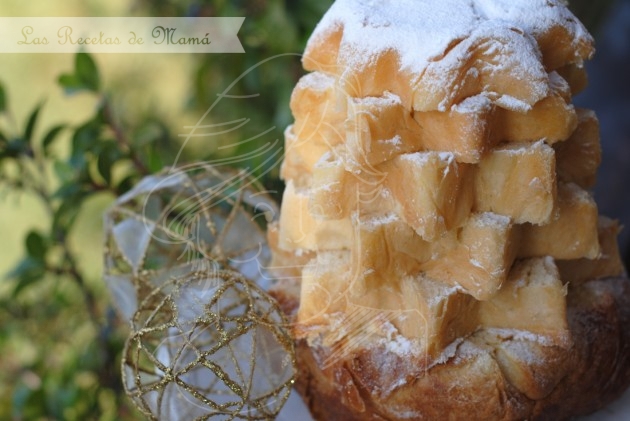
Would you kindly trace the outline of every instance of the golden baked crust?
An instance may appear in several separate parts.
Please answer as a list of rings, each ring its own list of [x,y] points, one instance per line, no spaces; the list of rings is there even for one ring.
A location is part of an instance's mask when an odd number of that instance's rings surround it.
[[[315,417],[322,420],[484,420],[563,419],[593,411],[618,396],[630,382],[630,284],[622,266],[616,242],[618,224],[600,216],[590,191],[601,159],[597,119],[591,111],[575,109],[571,97],[586,85],[583,61],[593,54],[593,39],[560,0],[401,0],[391,1],[337,0],[319,23],[307,45],[302,64],[313,72],[301,78],[290,100],[295,123],[286,130],[286,158],[281,173],[287,183],[279,222],[271,227],[269,242],[273,255],[272,271],[280,279],[274,293],[287,313],[293,316],[300,374],[297,386]]]
[[[380,345],[355,351],[331,362],[327,357],[332,350],[321,347],[309,346],[303,339],[296,342],[299,374],[296,386],[316,420],[401,420],[416,419],[439,420],[520,420],[524,419],[561,420],[595,411],[618,397],[630,383],[630,281],[625,277],[589,281],[569,288],[567,300],[567,313],[572,343],[568,348],[541,344],[535,337],[481,329],[452,346],[451,353],[445,361],[424,370],[422,359],[398,354]],[[293,313],[297,306],[297,297],[289,294],[286,289],[277,289],[273,291],[288,313]]]

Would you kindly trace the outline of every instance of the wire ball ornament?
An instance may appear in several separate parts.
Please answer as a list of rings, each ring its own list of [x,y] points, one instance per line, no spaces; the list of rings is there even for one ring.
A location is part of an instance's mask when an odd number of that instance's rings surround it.
[[[123,356],[123,380],[126,392],[145,415],[154,420],[190,420],[225,419],[265,420],[275,418],[290,394],[296,369],[296,365],[292,339],[284,329],[286,321],[276,302],[263,291],[237,272],[222,270],[196,273],[170,280],[151,293],[140,305],[132,320],[132,331],[126,344]]]
[[[131,318],[141,299],[166,280],[193,271],[214,270],[231,267],[265,288],[269,281],[265,269],[271,259],[264,226],[278,215],[277,205],[246,171],[201,164],[175,169],[167,169],[157,174],[145,177],[133,189],[121,196],[105,214],[104,221],[105,242],[104,263],[104,279],[113,297],[114,306],[125,319]]]
[[[124,349],[122,368],[124,388],[138,408],[151,420],[274,419],[289,396],[296,371],[295,352],[283,314],[275,300],[265,292],[271,279],[265,272],[271,258],[264,227],[279,214],[276,204],[246,171],[203,164],[166,170],[143,178],[133,189],[121,196],[105,214],[104,278],[113,298],[114,305],[122,318],[130,321],[131,331]]]

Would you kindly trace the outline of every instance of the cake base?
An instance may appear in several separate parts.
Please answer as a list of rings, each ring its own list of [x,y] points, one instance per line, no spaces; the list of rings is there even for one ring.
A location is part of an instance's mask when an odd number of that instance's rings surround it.
[[[566,348],[541,343],[537,338],[513,332],[480,330],[452,346],[452,352],[445,356],[445,361],[428,368],[420,358],[393,352],[384,346],[360,349],[329,363],[330,348],[311,347],[302,339],[296,343],[299,372],[296,387],[316,420],[405,420],[416,419],[439,420],[560,420],[593,412],[619,397],[630,383],[630,281],[626,278],[610,278],[570,286],[567,298],[567,314],[573,343]],[[293,313],[297,306],[297,297],[278,289],[273,292],[287,313]]]

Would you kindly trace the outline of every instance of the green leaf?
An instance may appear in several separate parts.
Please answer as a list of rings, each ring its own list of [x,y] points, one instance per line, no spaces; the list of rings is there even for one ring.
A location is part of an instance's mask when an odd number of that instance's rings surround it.
[[[13,279],[18,281],[12,293],[13,297],[17,297],[21,291],[25,289],[28,286],[42,279],[45,273],[45,263],[29,256],[25,258],[14,268],[6,275],[6,279]]]
[[[75,192],[74,194],[68,195],[56,211],[53,217],[52,229],[55,234],[55,238],[61,233],[68,233],[75,221],[79,213],[82,202],[85,197],[82,192]]]
[[[62,185],[56,190],[52,196],[55,199],[67,200],[67,199],[77,195],[82,192],[82,187],[76,182],[72,180],[72,181],[66,183]]]
[[[36,123],[40,113],[43,103],[39,103],[41,104],[37,105],[30,115],[27,122],[24,134],[24,139],[27,144],[30,144]]]
[[[101,145],[97,160],[97,167],[99,172],[108,185],[111,184],[112,173],[112,169],[115,163],[117,162],[121,155],[121,152],[118,148],[117,144],[113,141],[103,141]]]
[[[28,255],[35,260],[44,261],[47,250],[47,243],[45,238],[38,232],[33,230],[28,233],[25,240],[26,248]]]
[[[23,139],[13,139],[8,142],[4,151],[6,157],[15,158],[21,155],[26,153],[28,151],[28,147],[25,143]]]
[[[46,156],[50,147],[53,142],[58,136],[61,132],[66,126],[63,123],[54,127],[47,132],[43,139],[42,143],[43,151]]]
[[[58,78],[58,82],[64,90],[66,95],[71,95],[86,89],[84,84],[79,77],[73,74],[63,74]]]
[[[84,52],[79,52],[75,57],[75,68],[73,74],[63,74],[58,78],[58,82],[68,96],[84,90],[95,92],[98,92],[100,83],[98,68],[90,55]]]
[[[56,160],[53,164],[53,169],[56,175],[64,185],[67,182],[74,180],[76,173],[74,167],[68,163],[60,160]]]
[[[6,96],[6,92],[2,83],[0,83],[0,113],[6,111],[7,106],[6,102],[7,100]]]
[[[116,192],[119,196],[125,193],[131,189],[134,185],[135,181],[135,177],[132,175],[128,175],[121,180],[116,187]]]
[[[111,170],[113,165],[116,161],[111,160],[111,156],[106,153],[102,153],[98,155],[97,166],[99,172],[108,185],[111,181]]]
[[[107,104],[107,99],[103,96],[97,105],[96,111],[92,119],[93,123],[101,125],[107,124],[108,119],[107,116],[108,109]]]
[[[98,124],[91,120],[78,128],[76,130],[72,137],[72,147],[70,163],[75,169],[79,169],[85,166],[86,162],[85,156],[88,151],[92,151],[95,147],[99,139],[101,131]]]
[[[157,149],[153,149],[149,151],[148,162],[148,168],[151,173],[155,173],[158,172],[164,168],[164,162]]]
[[[84,52],[79,52],[75,57],[75,75],[82,83],[86,89],[96,92],[99,90],[99,74],[97,66],[90,55]]]

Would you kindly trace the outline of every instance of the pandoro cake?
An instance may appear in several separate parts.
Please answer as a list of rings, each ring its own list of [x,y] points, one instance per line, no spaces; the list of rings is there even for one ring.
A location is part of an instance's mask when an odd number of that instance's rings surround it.
[[[591,192],[601,158],[598,122],[593,111],[575,108],[571,98],[587,85],[583,62],[594,54],[593,39],[561,0],[337,0],[318,24],[306,46],[302,62],[307,72],[292,91],[291,108],[295,121],[285,131],[285,158],[280,172],[286,184],[279,221],[268,229],[276,281],[271,291],[292,321],[291,332],[296,341],[299,370],[296,387],[317,420],[482,420],[565,419],[595,411],[619,396],[630,383],[630,285],[617,248],[618,223],[599,214]]]

